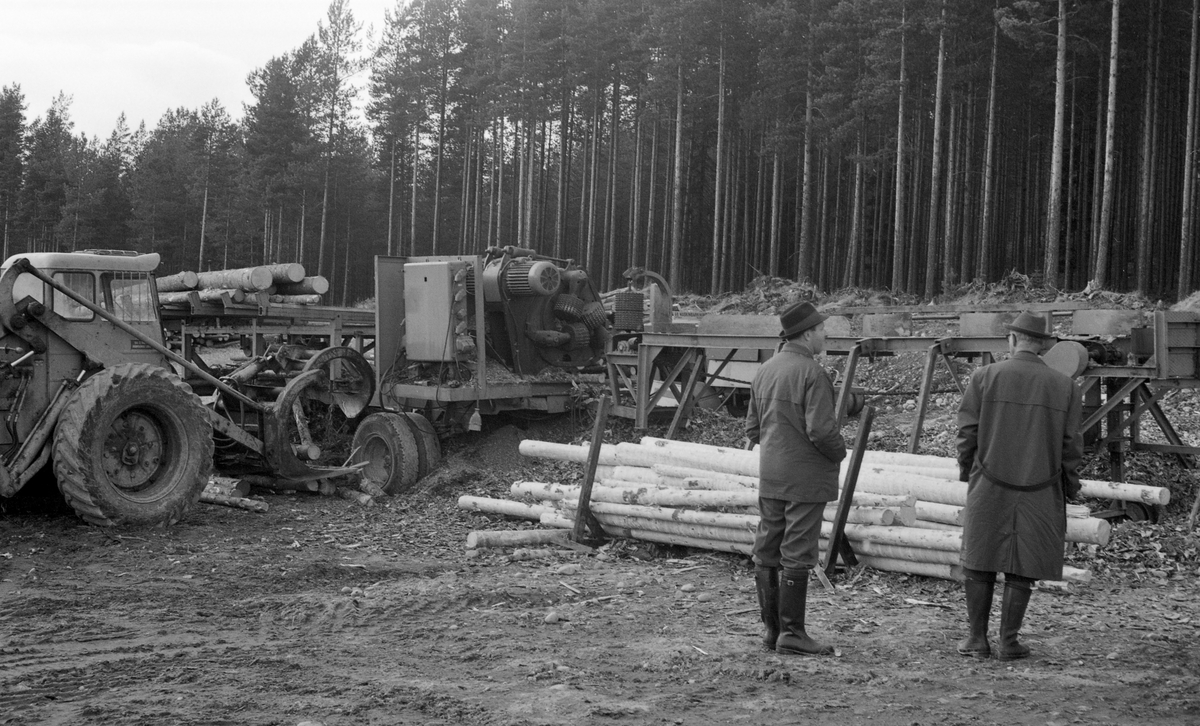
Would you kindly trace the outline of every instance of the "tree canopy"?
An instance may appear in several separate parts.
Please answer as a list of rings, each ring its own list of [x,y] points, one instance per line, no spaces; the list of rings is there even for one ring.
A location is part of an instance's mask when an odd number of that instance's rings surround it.
[[[355,18],[344,0],[335,0],[309,39],[248,74],[252,101],[237,120],[218,98],[197,109],[170,109],[153,128],[129,129],[122,118],[106,141],[74,133],[69,95],[31,117],[17,78],[0,91],[0,224],[6,256],[28,251],[118,248],[162,252],[165,272],[295,260],[332,279],[334,303],[371,297],[373,255],[471,254],[491,245],[516,245],[581,261],[603,288],[620,286],[624,269],[639,265],[663,273],[677,290],[712,294],[741,287],[760,274],[806,280],[824,290],[850,285],[932,296],[1018,271],[1062,290],[1102,287],[1181,297],[1195,289],[1197,0],[835,0],[416,0],[399,2],[381,18]]]

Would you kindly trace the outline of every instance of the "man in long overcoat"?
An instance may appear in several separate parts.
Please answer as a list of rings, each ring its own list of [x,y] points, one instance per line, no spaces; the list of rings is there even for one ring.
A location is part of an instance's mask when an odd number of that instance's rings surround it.
[[[1048,318],[1024,311],[1012,324],[1007,324],[1010,359],[978,369],[971,378],[959,409],[957,447],[961,480],[970,482],[963,517],[962,561],[970,635],[958,644],[959,654],[986,659],[992,652],[986,635],[997,571],[1006,574],[1001,610],[999,660],[1027,658],[1031,650],[1018,639],[1034,580],[1061,580],[1066,523],[1065,502],[1079,494],[1078,469],[1082,455],[1080,392],[1071,378],[1049,367],[1038,354],[1052,337]]]
[[[787,308],[780,316],[783,342],[779,351],[759,369],[753,380],[745,431],[751,444],[760,443],[759,511],[760,520],[753,549],[761,616],[766,628],[763,646],[785,654],[829,655],[834,649],[811,638],[805,628],[808,575],[818,561],[818,543],[825,504],[838,496],[839,464],[847,453],[835,407],[834,387],[828,375],[814,357],[825,350],[824,316],[808,301]]]

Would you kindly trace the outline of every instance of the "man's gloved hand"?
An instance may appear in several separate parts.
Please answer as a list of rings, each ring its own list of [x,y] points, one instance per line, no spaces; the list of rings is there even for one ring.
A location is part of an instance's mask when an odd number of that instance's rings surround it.
[[[1081,490],[1081,484],[1077,478],[1071,478],[1064,474],[1062,477],[1062,486],[1065,500],[1072,503],[1077,503]]]

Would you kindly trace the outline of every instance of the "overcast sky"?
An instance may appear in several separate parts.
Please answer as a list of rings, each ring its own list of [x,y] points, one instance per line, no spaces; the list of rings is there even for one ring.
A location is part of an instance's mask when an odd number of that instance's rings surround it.
[[[75,132],[107,139],[120,113],[125,112],[131,130],[143,120],[152,129],[167,110],[182,107],[196,110],[216,97],[235,119],[241,119],[243,104],[252,101],[245,80],[248,74],[274,57],[295,49],[324,22],[330,0],[0,0],[0,88],[18,84],[25,98],[27,123],[43,116],[60,90],[73,98],[69,109]],[[373,24],[377,37],[386,8],[394,8],[398,0],[348,0],[355,19],[366,27]]]

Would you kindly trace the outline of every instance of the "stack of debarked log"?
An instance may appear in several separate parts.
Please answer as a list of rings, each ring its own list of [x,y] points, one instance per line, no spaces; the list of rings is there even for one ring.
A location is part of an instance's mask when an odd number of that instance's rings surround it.
[[[243,303],[249,294],[266,293],[271,303],[292,304],[320,304],[324,294],[329,291],[329,281],[322,276],[308,276],[303,265],[296,263],[280,263],[271,265],[202,272],[184,271],[156,279],[161,304],[185,304],[195,298],[202,302],[219,303],[227,299],[234,303]]]
[[[603,444],[590,501],[591,510],[609,535],[749,554],[758,520],[757,499],[758,453],[747,451],[646,437],[639,443]],[[960,580],[959,556],[962,542],[961,512],[966,502],[967,484],[958,481],[956,461],[949,458],[867,451],[858,476],[845,533],[859,561],[871,568]],[[511,489],[512,500],[463,496],[458,502],[461,508],[532,519],[550,527],[572,527],[580,487],[538,482],[515,482]],[[1170,495],[1166,488],[1084,479],[1082,496],[1166,504]],[[1107,520],[1091,517],[1086,506],[1067,505],[1067,542],[1105,546],[1112,528]],[[522,455],[586,464],[589,447],[528,440],[519,445]],[[821,546],[824,552],[832,531],[836,502],[825,509]],[[1069,567],[1064,569],[1064,583],[1086,583],[1091,571]]]

